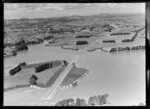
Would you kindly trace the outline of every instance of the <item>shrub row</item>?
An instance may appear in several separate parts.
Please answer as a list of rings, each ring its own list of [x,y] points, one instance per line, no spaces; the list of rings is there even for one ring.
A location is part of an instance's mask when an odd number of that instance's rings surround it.
[[[113,33],[110,35],[130,35],[130,33]]]
[[[21,63],[14,68],[9,71],[9,74],[12,76],[19,72],[20,70],[21,72],[22,66],[26,66],[26,63],[24,62],[22,63]]]
[[[132,42],[132,40],[130,39],[126,39],[122,40],[122,42]]]
[[[65,66],[66,65],[69,63],[66,61],[67,60],[61,61],[56,60],[56,61],[51,62],[40,65],[39,66],[35,68],[35,72],[37,73],[45,70],[50,68],[57,67],[63,64],[62,63],[62,61]]]
[[[145,49],[145,46],[143,46],[139,45],[139,46],[132,47],[131,50],[136,50],[141,49]]]
[[[89,35],[80,35],[76,36],[76,38],[89,38],[91,36]]]
[[[77,98],[76,100],[72,98],[66,99],[64,99],[56,103],[55,106],[88,106],[101,105],[108,104],[109,103],[107,99],[109,96],[109,94],[102,94],[104,95],[90,96],[87,103],[85,99]]]
[[[45,70],[49,68],[53,68],[52,67],[51,63],[44,63],[46,64],[39,65],[39,66],[35,68],[35,72],[37,73]]]
[[[65,99],[56,103],[56,106],[86,106],[87,105],[85,100],[80,98],[78,98],[75,100],[71,98],[67,99]]]
[[[9,71],[9,74],[12,76],[19,72],[20,70],[21,72],[21,66],[19,65]]]
[[[38,39],[34,41],[29,41],[25,43],[29,45],[32,44],[39,44],[43,42],[43,40],[42,39]]]
[[[103,43],[115,43],[117,41],[113,40],[103,40]]]
[[[27,45],[23,44],[21,45],[16,46],[16,50],[19,51],[28,50],[28,49]]]
[[[121,47],[115,48],[111,48],[110,52],[122,51],[127,50],[132,50],[145,49],[145,46],[139,45],[140,46],[130,47],[132,48],[128,47],[124,47],[126,48]]]
[[[54,36],[48,36],[44,37],[44,40],[48,40],[54,38]]]
[[[88,44],[88,42],[86,41],[78,41],[77,40],[76,45],[81,45]]]

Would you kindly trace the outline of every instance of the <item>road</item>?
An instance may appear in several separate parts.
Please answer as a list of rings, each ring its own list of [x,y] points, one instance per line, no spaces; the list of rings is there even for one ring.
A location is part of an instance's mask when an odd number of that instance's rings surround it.
[[[86,47],[87,49],[90,45],[91,46],[96,43],[100,41],[101,40],[103,39],[100,38],[98,39],[89,45],[85,47],[82,49],[78,50],[78,55],[74,57],[72,61],[70,63],[66,68],[57,79],[50,89],[49,92],[48,97],[45,99],[49,99],[49,100],[53,98],[61,84],[66,76],[69,72],[73,66],[73,63],[76,63],[80,57],[82,53],[84,53],[86,51]],[[110,25],[113,26],[118,30],[115,31],[117,31],[121,30],[116,26],[112,24]]]
[[[131,39],[133,42],[135,40],[138,35],[139,32],[145,28],[146,27],[144,27],[139,29],[135,31],[134,30],[135,34]]]
[[[81,55],[77,55],[70,63],[66,68],[57,79],[50,89],[48,97],[48,99],[52,99],[56,92],[59,87],[63,81],[66,76],[72,68],[73,67],[73,63],[76,63],[80,56]]]
[[[83,53],[87,50],[85,49],[92,45],[100,41],[101,39],[100,38],[98,39],[89,45],[82,49],[78,50],[78,55],[74,57],[72,61],[70,63],[66,68],[57,79],[50,89],[49,92],[48,96],[49,97],[45,98],[51,100],[53,98],[57,91],[59,87],[63,81],[66,76],[72,68],[73,67],[73,63],[76,63],[80,57],[82,53]]]
[[[120,30],[120,28],[118,28],[115,24],[111,24],[109,25],[113,27],[117,30],[113,31],[116,32]]]
[[[86,52],[86,49],[90,46],[91,46],[96,43],[100,41],[101,40],[103,39],[100,38],[98,39],[92,43],[85,47],[77,51],[79,52],[77,54],[65,69],[56,80],[53,85],[49,88],[48,88],[46,92],[47,92],[45,97],[44,95],[43,98],[44,99],[52,100],[51,99],[53,98],[60,86],[66,76],[72,68],[73,67],[73,63],[76,63],[79,59],[81,55],[85,52]],[[44,90],[46,90],[44,88],[33,87],[33,89],[23,91],[26,93],[31,92],[35,89]]]
[[[82,53],[83,53],[87,50],[85,49],[92,45],[100,41],[101,40],[103,39],[100,38],[98,39],[89,45],[82,49],[78,50],[78,55],[73,58],[73,59],[63,72],[61,74],[50,89],[49,92],[47,99],[52,99],[56,93],[59,87],[63,81],[66,76],[69,72],[73,66],[73,63],[76,63],[80,57]],[[116,26],[112,24],[110,25],[116,28],[116,32],[117,31],[121,30]]]

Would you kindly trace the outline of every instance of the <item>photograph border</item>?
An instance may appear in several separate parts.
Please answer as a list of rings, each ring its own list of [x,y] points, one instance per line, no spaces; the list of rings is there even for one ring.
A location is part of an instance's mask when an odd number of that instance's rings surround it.
[[[58,0],[60,1],[52,0],[3,0],[2,2],[2,6],[3,10],[2,13],[3,18],[2,23],[3,21],[2,26],[3,26],[2,33],[3,37],[2,41],[4,41],[4,15],[3,17],[4,13],[4,3],[145,3],[145,38],[146,48],[145,53],[146,57],[145,61],[146,59],[146,73],[145,71],[146,75],[145,79],[146,85],[146,106],[105,106],[103,107],[99,106],[97,107],[104,108],[112,108],[110,107],[121,108],[119,107],[124,108],[135,107],[135,108],[139,107],[146,108],[150,108],[150,102],[149,97],[150,99],[150,95],[149,91],[150,93],[149,86],[150,86],[149,81],[150,65],[149,67],[150,63],[149,64],[150,60],[149,61],[148,56],[150,56],[150,46],[149,48],[150,44],[150,2],[148,2],[141,0],[132,1],[122,0],[118,0],[114,1],[110,0],[103,0],[99,1],[95,0]],[[2,99],[1,103],[2,107],[12,107],[10,106],[3,106],[4,95],[3,88],[4,88],[3,81],[4,81],[3,75],[4,77],[3,72],[2,74],[1,72],[1,76],[2,78],[0,80],[3,80],[1,83],[1,91],[3,92],[1,96]],[[35,106],[36,107],[50,107],[48,106]],[[4,73],[4,59],[3,61],[3,71]],[[35,107],[33,106],[24,106],[23,107],[28,107]],[[0,47],[3,47],[2,50],[4,45],[4,44]],[[55,106],[50,106],[51,107],[57,107]],[[84,106],[87,107],[92,107],[90,106]],[[17,107],[19,106],[13,106],[13,107]],[[18,107],[22,107],[22,106],[20,106]],[[72,106],[75,107],[77,106]]]

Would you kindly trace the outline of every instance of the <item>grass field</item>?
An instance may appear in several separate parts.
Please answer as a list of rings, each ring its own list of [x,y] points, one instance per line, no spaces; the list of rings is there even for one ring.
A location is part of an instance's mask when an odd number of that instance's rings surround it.
[[[67,75],[61,84],[61,86],[66,86],[73,83],[75,81],[81,77],[83,77],[84,74],[88,72],[87,70],[83,68],[79,68],[73,67]]]
[[[32,73],[34,70],[30,68],[31,69],[25,69],[21,71],[17,74],[14,76],[8,76],[4,78],[4,91],[6,91],[19,88],[28,87],[30,86],[29,81],[30,78],[33,73]],[[58,67],[54,67],[56,68],[46,70],[41,73],[37,73],[35,74],[38,78],[37,82],[37,86],[40,87],[44,88],[51,87],[52,83],[53,85],[55,81],[59,76],[65,68],[67,66],[60,66]],[[61,86],[65,86],[71,84],[78,79],[82,77],[88,72],[87,70],[83,68],[79,68],[73,67],[67,75],[61,84]]]
[[[13,87],[26,85],[28,84],[29,86],[29,80],[32,74],[36,75],[38,79],[37,81],[37,85],[38,83],[40,87],[40,85],[43,86],[47,86],[47,87],[51,85],[57,78],[64,68],[65,67],[60,66],[59,67],[55,67],[51,69],[48,69],[40,73],[34,73],[34,69],[33,68],[25,69],[24,69],[15,75],[13,76],[5,76],[4,79],[4,89],[7,89],[11,87],[13,88]]]

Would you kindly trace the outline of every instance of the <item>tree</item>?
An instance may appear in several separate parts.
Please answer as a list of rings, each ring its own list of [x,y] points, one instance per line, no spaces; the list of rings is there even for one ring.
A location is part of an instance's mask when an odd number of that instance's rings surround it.
[[[101,95],[98,95],[99,102],[97,103],[100,105],[102,105],[101,100]]]
[[[62,102],[60,101],[56,103],[55,106],[62,106]]]
[[[86,101],[84,99],[80,99],[80,106],[86,106]]]
[[[88,104],[91,105],[95,105],[94,101],[94,97],[92,96],[91,96],[88,101]]]
[[[80,102],[80,98],[77,98],[76,101],[76,106],[80,106],[81,105]]]
[[[93,100],[94,104],[98,104],[99,102],[98,96],[94,95],[96,96],[93,96]]]
[[[16,48],[15,50],[12,50],[13,57],[14,56],[18,55],[17,54]]]
[[[74,104],[74,99],[70,98],[71,99],[65,99],[56,103],[56,106],[73,106]]]
[[[69,106],[73,106],[74,104],[74,99],[70,98],[71,99],[67,99],[67,101],[69,105]]]
[[[25,45],[26,43],[24,39],[22,38],[17,42],[15,43],[16,47],[18,45]]]
[[[31,85],[36,85],[37,83],[36,82],[38,78],[37,79],[36,75],[32,75],[30,78],[30,81],[29,81]]]
[[[67,100],[65,98],[64,100],[60,101],[61,106],[67,106]]]
[[[99,100],[99,105],[107,104],[108,103],[107,98],[109,95],[110,94],[105,94],[103,95],[99,96],[101,95],[98,96]]]

